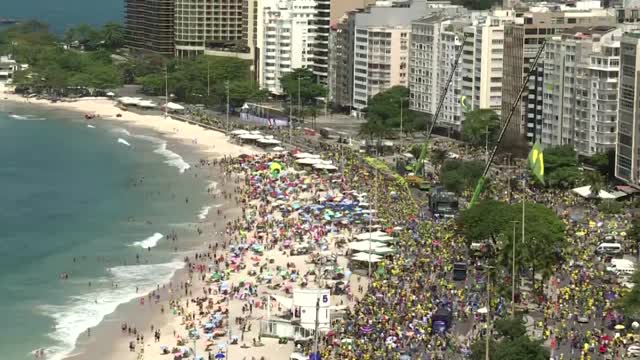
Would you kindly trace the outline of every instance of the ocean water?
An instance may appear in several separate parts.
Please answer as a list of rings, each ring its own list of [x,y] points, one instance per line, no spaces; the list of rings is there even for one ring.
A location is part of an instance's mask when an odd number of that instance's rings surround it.
[[[101,25],[107,22],[117,22],[122,23],[124,6],[124,0],[23,0],[17,1],[3,0],[0,9],[0,18],[13,18],[21,20],[36,19],[48,23],[53,31],[61,33],[69,27],[84,23],[95,25]]]
[[[167,281],[182,265],[171,241],[164,236],[173,230],[178,231],[178,246],[190,236],[195,237],[195,223],[204,219],[214,203],[207,204],[204,195],[209,180],[193,176],[198,169],[189,169],[189,162],[197,161],[197,156],[178,144],[166,143],[156,135],[133,129],[126,130],[102,121],[87,123],[76,114],[38,110],[0,103],[0,290],[0,307],[3,313],[0,329],[0,359],[33,359],[29,353],[36,348],[46,348],[50,359],[57,360],[72,351],[76,340],[87,328],[96,326],[104,316],[114,311],[119,304],[137,298],[136,289],[146,292]],[[65,272],[69,274],[67,281],[59,277]]]

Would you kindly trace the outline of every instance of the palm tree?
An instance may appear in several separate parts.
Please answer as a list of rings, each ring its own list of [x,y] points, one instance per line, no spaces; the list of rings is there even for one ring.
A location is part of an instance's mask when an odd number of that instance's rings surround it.
[[[595,171],[590,171],[584,174],[584,179],[588,186],[589,184],[590,197],[598,198],[599,192],[603,189],[605,182],[603,176],[599,173]]]

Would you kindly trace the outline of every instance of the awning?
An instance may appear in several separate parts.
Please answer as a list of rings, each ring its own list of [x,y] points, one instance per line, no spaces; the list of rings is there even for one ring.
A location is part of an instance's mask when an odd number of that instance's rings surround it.
[[[572,193],[573,192],[585,198],[589,198],[592,197],[591,191],[591,187],[589,185],[585,186],[572,189]],[[616,199],[616,196],[613,195],[601,189],[597,197],[597,198],[604,199]]]
[[[183,110],[186,109],[182,106],[178,104],[171,102],[170,102],[166,104],[166,107],[171,110]]]
[[[355,236],[356,239],[361,240],[367,240],[371,238],[385,236],[387,235],[387,233],[380,231],[377,231],[373,232],[368,232],[359,234]],[[363,213],[365,212],[364,210]]]
[[[380,247],[384,247],[384,244],[377,242],[376,242],[365,240],[366,241],[362,241],[352,242],[348,244],[349,249],[357,251],[367,252],[376,248]]]
[[[369,262],[373,263],[378,262],[382,260],[382,257],[378,255],[372,254],[368,254],[363,252],[359,252],[352,256],[351,260]]]

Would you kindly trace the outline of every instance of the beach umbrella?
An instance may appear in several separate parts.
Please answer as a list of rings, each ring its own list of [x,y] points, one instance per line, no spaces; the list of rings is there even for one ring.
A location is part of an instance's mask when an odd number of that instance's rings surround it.
[[[614,329],[617,330],[621,330],[625,329],[625,326],[621,324],[619,324],[615,326]]]
[[[223,359],[225,358],[225,354],[221,352],[220,352],[216,354],[215,357],[217,359]]]

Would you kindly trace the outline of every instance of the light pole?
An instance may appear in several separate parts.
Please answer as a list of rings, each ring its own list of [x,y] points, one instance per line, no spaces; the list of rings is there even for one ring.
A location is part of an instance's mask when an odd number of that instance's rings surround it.
[[[165,65],[165,106],[164,117],[166,118],[168,115],[168,102],[169,104],[168,97],[168,68],[166,64]]]
[[[226,91],[226,130],[229,131],[229,113],[230,109],[229,98],[230,98],[229,91],[229,80],[227,80],[225,81]]]
[[[207,95],[209,98],[210,94],[210,62],[208,62],[207,65]]]
[[[515,258],[516,250],[515,252],[516,242],[516,226],[518,223],[517,219],[512,221],[513,225],[512,250],[512,298],[511,300],[512,304],[511,308],[512,316],[515,317],[515,282],[516,284],[515,277],[516,266],[515,263]]]

